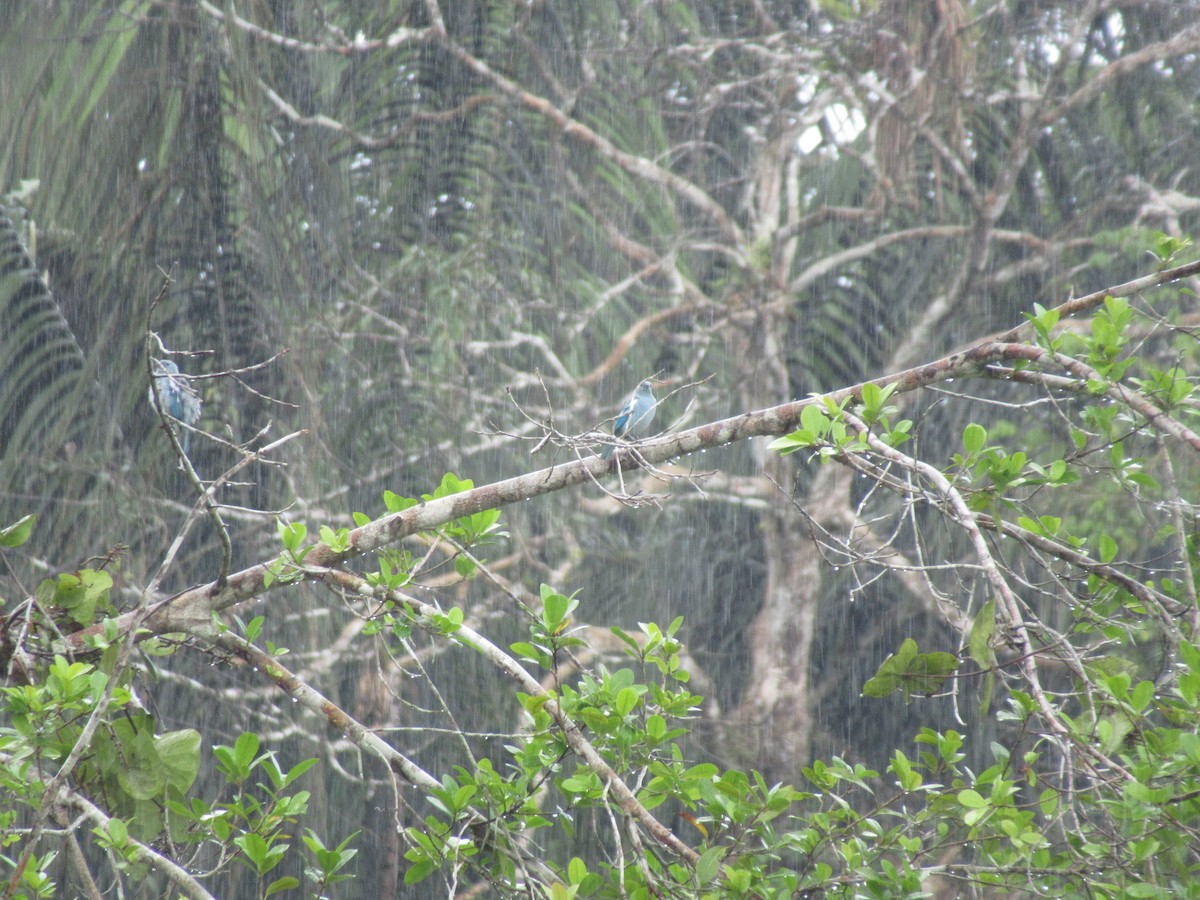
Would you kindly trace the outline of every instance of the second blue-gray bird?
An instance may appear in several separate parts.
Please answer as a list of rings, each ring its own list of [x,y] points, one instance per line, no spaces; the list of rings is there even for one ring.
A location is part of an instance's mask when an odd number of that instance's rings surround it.
[[[201,415],[201,402],[196,392],[181,374],[175,362],[171,360],[152,360],[152,367],[154,375],[153,385],[148,391],[148,396],[151,406],[154,407],[154,394],[158,393],[159,405],[164,413],[188,426],[195,426]],[[180,433],[180,441],[184,454],[188,454],[190,433],[184,428]]]
[[[620,411],[614,422],[613,433],[617,439],[635,440],[649,433],[656,413],[657,403],[653,393],[653,383],[648,379],[641,382]],[[601,452],[601,458],[610,459],[615,449],[615,444],[606,444]]]

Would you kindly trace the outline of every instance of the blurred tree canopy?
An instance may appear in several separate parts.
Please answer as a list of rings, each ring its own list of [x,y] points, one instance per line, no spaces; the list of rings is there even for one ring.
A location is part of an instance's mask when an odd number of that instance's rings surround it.
[[[0,879],[8,896],[260,896],[300,889],[313,895],[768,896],[986,895],[992,890],[1159,897],[1193,882],[1200,820],[1200,613],[1195,584],[1197,314],[1188,237],[1198,209],[1200,6],[1191,1],[561,2],[91,0],[0,7],[0,529],[4,707],[0,719]],[[659,378],[658,438],[605,463],[595,458],[623,398],[648,376]],[[181,429],[146,402],[154,358],[177,361],[205,406],[184,460]]]

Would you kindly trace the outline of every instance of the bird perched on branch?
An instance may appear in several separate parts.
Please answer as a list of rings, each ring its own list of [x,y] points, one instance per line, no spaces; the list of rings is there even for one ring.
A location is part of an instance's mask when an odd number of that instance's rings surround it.
[[[155,406],[154,396],[157,392],[159,406],[166,415],[188,426],[195,426],[201,416],[201,399],[182,374],[173,360],[152,360],[152,369],[154,374],[153,385],[148,391],[148,396],[151,407]],[[189,452],[190,432],[184,428],[180,434],[180,443],[185,455]]]
[[[640,383],[624,405],[614,421],[613,434],[616,438],[627,440],[635,440],[649,433],[656,413],[657,403],[653,393],[653,381],[647,378]],[[600,454],[603,459],[609,459],[615,449],[615,444],[606,444]]]

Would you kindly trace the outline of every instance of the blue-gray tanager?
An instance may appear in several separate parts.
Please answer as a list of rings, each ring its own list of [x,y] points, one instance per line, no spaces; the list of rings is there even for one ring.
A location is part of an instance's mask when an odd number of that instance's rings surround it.
[[[622,408],[614,422],[613,433],[616,438],[628,440],[635,440],[649,433],[656,413],[657,403],[653,393],[653,382],[648,379],[641,382]],[[615,444],[606,444],[600,454],[603,459],[610,459],[615,448]]]
[[[175,361],[169,360],[152,360],[152,367],[154,375],[153,385],[148,391],[149,403],[154,407],[154,394],[158,393],[159,405],[164,413],[188,426],[195,426],[201,416],[201,401],[193,388],[181,374]],[[189,450],[189,431],[182,429],[180,435],[180,442],[185,456]]]

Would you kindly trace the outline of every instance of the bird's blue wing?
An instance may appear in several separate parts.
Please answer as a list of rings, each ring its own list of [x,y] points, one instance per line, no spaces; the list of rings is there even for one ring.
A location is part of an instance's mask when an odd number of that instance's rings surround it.
[[[613,434],[618,437],[623,437],[626,433],[628,429],[631,414],[631,410],[627,405],[617,417],[614,423],[613,430]]]

